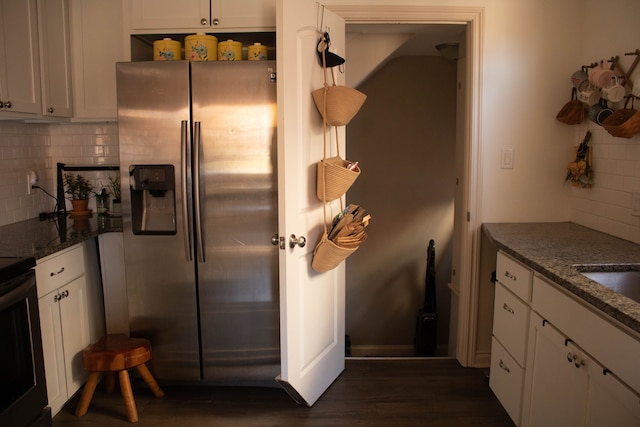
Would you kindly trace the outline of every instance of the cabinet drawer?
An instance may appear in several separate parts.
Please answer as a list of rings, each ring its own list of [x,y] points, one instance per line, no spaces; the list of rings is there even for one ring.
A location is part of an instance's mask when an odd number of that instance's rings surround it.
[[[491,358],[490,379],[489,383],[491,388],[496,396],[516,425],[519,425],[521,410],[522,393],[523,387],[524,371],[494,337],[492,341]]]
[[[532,279],[533,275],[532,271],[523,265],[501,252],[498,252],[497,257],[496,279],[508,289],[528,304],[530,301],[531,295]]]
[[[521,367],[525,367],[526,344],[530,310],[528,306],[513,294],[506,289],[502,284],[497,283],[495,290],[493,326],[493,334],[507,350]]]
[[[36,268],[36,276],[38,296],[39,298],[70,282],[84,273],[84,269],[85,263],[83,246],[80,244],[48,256],[38,261]]]

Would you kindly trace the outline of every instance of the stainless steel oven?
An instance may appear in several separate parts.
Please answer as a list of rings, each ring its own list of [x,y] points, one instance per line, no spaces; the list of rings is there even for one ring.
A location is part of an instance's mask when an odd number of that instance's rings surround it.
[[[36,261],[32,258],[0,258],[0,426],[22,427],[27,426],[51,426],[52,422],[50,412],[47,406],[47,398],[38,306],[34,266]]]

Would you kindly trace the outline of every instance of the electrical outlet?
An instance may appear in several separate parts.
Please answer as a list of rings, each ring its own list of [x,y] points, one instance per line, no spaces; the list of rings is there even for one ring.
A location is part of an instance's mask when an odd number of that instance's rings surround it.
[[[632,193],[631,210],[631,215],[636,216],[640,216],[640,193],[638,192],[634,192],[636,193]]]

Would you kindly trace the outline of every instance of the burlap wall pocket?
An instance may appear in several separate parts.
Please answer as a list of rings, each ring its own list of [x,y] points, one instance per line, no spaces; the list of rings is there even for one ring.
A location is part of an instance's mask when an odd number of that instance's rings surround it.
[[[323,104],[326,95],[326,122],[332,126],[344,126],[350,122],[360,109],[368,96],[355,89],[346,86],[330,85],[325,84],[323,87],[313,91],[312,96],[316,106],[322,116],[324,106]]]
[[[313,270],[320,273],[329,271],[335,268],[350,255],[357,250],[359,246],[351,247],[342,247],[335,244],[335,243],[328,239],[327,233],[324,233],[321,239],[314,250],[312,265]]]
[[[317,196],[320,201],[331,201],[340,197],[345,194],[361,173],[359,166],[338,156],[334,157],[328,158],[322,160],[317,163]]]

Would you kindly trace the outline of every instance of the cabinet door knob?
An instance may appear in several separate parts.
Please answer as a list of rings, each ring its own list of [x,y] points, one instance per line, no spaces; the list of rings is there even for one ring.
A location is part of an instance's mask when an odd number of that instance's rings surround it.
[[[10,109],[12,107],[12,103],[9,101],[2,103],[0,101],[0,108],[5,108]]]
[[[208,25],[208,19],[206,18],[202,18],[201,21],[201,25],[205,26]]]
[[[220,23],[219,19],[215,18],[214,18],[212,22],[213,25],[216,26],[220,24]]]
[[[54,108],[53,107],[49,107],[48,106],[47,111],[49,114],[53,114],[54,110]]]
[[[500,368],[501,368],[508,373],[510,373],[510,369],[509,368],[503,361],[504,360],[500,360],[499,363]]]

